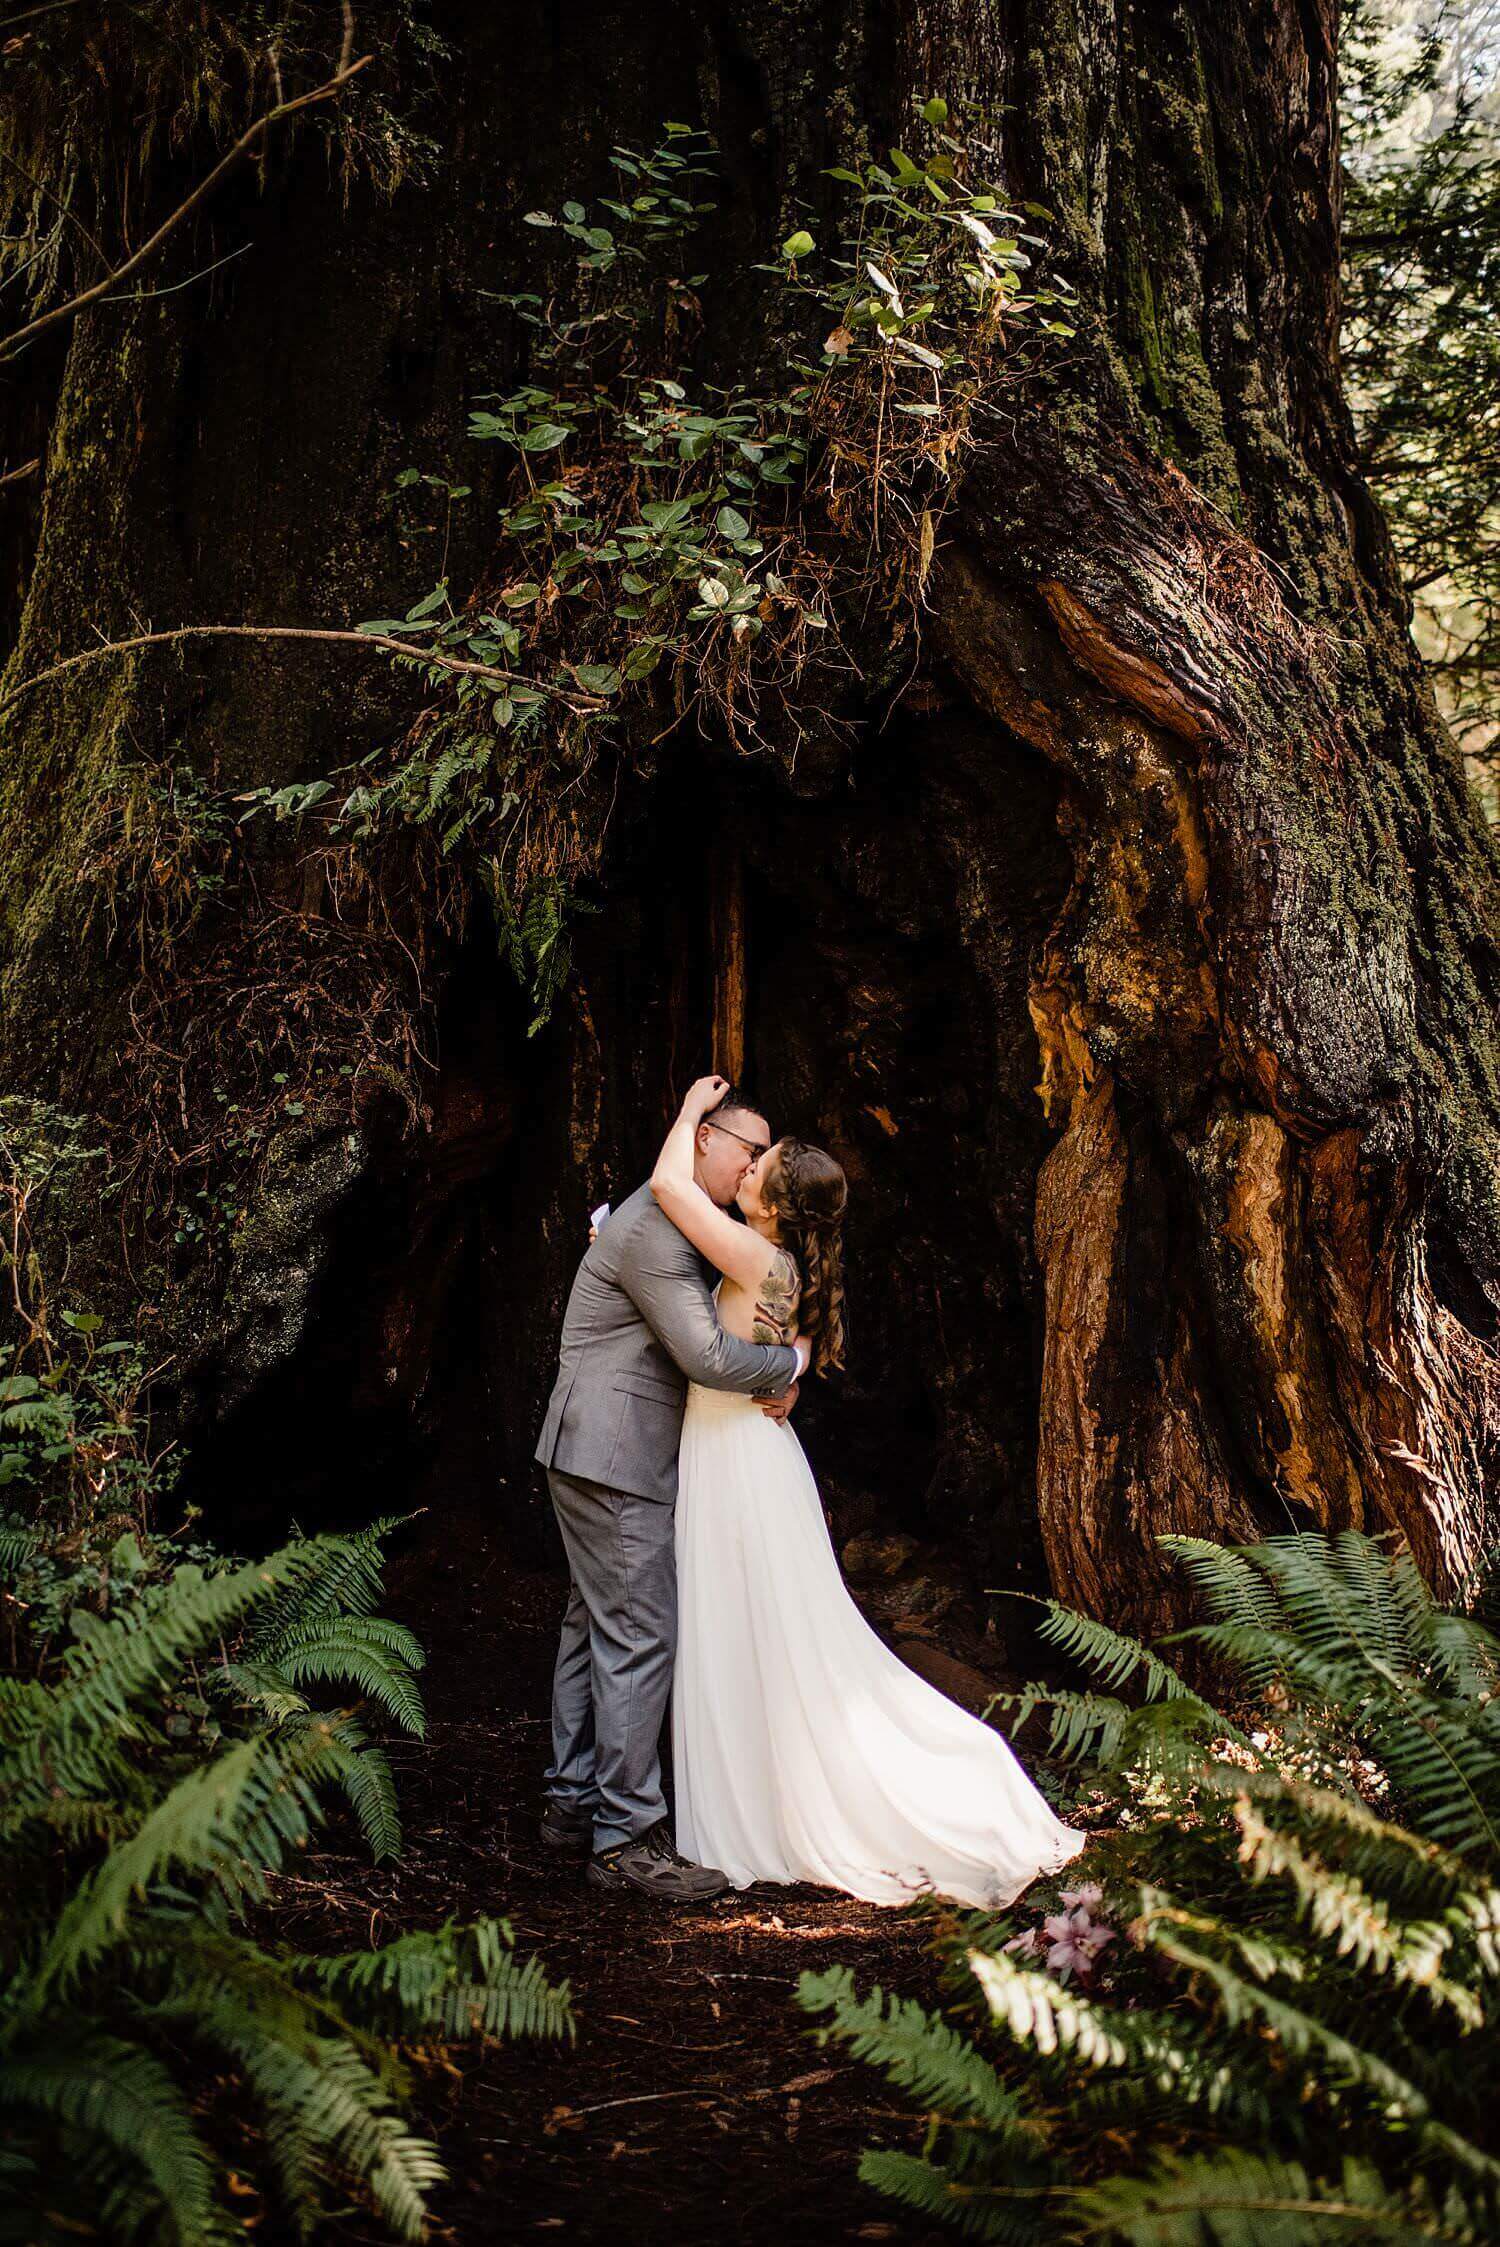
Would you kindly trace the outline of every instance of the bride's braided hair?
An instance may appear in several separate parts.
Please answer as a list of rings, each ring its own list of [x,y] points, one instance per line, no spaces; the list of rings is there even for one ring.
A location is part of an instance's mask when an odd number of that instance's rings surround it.
[[[821,1373],[830,1367],[841,1370],[844,1363],[844,1293],[841,1228],[847,1200],[847,1182],[841,1166],[827,1153],[792,1136],[779,1141],[774,1171],[766,1180],[762,1192],[776,1211],[780,1238],[796,1262],[802,1282],[797,1325],[812,1345],[811,1370]]]

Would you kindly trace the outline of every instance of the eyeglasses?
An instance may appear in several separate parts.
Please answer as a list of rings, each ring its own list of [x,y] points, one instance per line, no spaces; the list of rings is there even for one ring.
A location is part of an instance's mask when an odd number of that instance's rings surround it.
[[[770,1143],[761,1143],[746,1139],[741,1135],[720,1124],[713,1122],[711,1118],[704,1118],[709,1127],[736,1139],[757,1160],[769,1152]]]

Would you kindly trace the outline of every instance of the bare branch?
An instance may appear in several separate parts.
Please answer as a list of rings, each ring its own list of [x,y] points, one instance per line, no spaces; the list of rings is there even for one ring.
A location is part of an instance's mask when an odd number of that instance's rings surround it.
[[[375,58],[367,54],[354,62],[342,60],[334,75],[318,87],[280,103],[253,122],[185,200],[127,260],[89,288],[43,314],[0,342],[0,364],[13,356],[40,333],[71,316],[115,288],[150,259],[237,162],[281,120],[312,105],[337,97],[349,82]],[[347,3],[345,9],[345,49],[347,53],[352,25]]]
[[[219,623],[182,626],[103,643],[70,656],[18,683],[0,702],[0,718],[37,687],[106,656],[198,638],[244,638],[346,644],[392,652],[415,662],[538,692],[581,715],[606,707],[603,699],[578,689],[571,692],[530,676],[499,667],[423,649],[391,636],[348,629]]]
[[[0,20],[0,32],[6,32],[18,25],[45,15],[60,12],[65,8],[77,4],[77,0],[46,0],[46,4],[34,6],[18,14]]]

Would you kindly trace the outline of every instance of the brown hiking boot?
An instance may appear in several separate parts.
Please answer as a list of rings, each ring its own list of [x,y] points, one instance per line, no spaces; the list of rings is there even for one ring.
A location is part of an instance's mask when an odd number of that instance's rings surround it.
[[[680,1855],[673,1843],[666,1817],[645,1834],[591,1855],[586,1877],[591,1884],[618,1892],[630,1890],[661,1901],[677,1903],[708,1901],[725,1893],[731,1884],[721,1871],[691,1862]]]

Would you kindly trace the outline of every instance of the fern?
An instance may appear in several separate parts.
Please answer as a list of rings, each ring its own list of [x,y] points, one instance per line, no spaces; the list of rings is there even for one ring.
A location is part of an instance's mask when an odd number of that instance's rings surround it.
[[[401,1834],[389,1764],[363,1710],[421,1736],[420,1648],[408,1630],[377,1615],[385,1523],[350,1537],[297,1538],[265,1562],[210,1571],[182,1565],[125,1613],[84,1618],[54,1680],[0,1679],[0,1874],[19,1907],[0,1923],[0,2133],[5,2183],[23,2210],[19,2239],[58,2229],[173,2247],[241,2238],[212,2131],[212,2087],[228,2079],[254,2108],[267,2189],[298,2236],[308,2238],[353,2191],[402,2239],[424,2235],[429,2188],[442,2174],[436,2150],[404,2121],[404,2039],[572,2036],[571,1998],[533,1960],[517,1960],[504,1921],[407,1935],[384,1950],[325,1959],[264,1947],[245,1932],[245,1906],[268,1901],[275,1874],[343,1797],[377,1857],[397,1853]],[[208,1712],[186,1745],[161,1728],[165,1707]],[[357,1705],[326,1712],[311,1697],[331,1685]]]
[[[439,1930],[402,1937],[378,1950],[333,1958],[304,1958],[288,1962],[297,1979],[356,2009],[362,2019],[382,2021],[392,2034],[412,2035],[431,2030],[453,2037],[472,2035],[570,2039],[574,2032],[568,1983],[550,1984],[535,1958],[518,1965],[511,1952],[511,1933],[505,1922],[481,1920],[461,1930],[448,1921]]]
[[[809,2011],[828,2010],[834,2018],[819,2034],[846,2042],[856,2057],[877,2063],[895,2086],[913,2094],[923,2104],[982,2123],[1002,2137],[1016,2131],[1018,2108],[989,2065],[953,2028],[928,2016],[919,2005],[894,1993],[887,2000],[877,1985],[865,1999],[857,1997],[849,1969],[838,1965],[822,1974],[805,1973],[799,1982],[798,2001]]]
[[[328,1783],[337,1785],[352,1809],[372,1856],[379,1862],[400,1856],[402,1835],[394,1782],[386,1755],[379,1746],[369,1741],[357,1720],[346,1718],[325,1737],[323,1770]]]
[[[1336,1954],[1423,1990],[1454,2009],[1467,2028],[1483,2024],[1483,2005],[1475,1993],[1444,1980],[1440,1967],[1455,1938],[1455,1927],[1441,1920],[1400,1923],[1380,1899],[1373,1897],[1355,1874],[1342,1872],[1308,1850],[1295,1835],[1272,1826],[1245,1802],[1235,1809],[1242,1839],[1241,1858],[1251,1879],[1287,1878],[1295,1891],[1297,1907],[1316,1936],[1332,1943]]]
[[[1131,2247],[1199,2247],[1207,2239],[1219,2247],[1297,2247],[1344,2238],[1359,2242],[1449,2242],[1454,2247],[1478,2247],[1484,2236],[1456,2217],[1431,2206],[1419,2185],[1408,2188],[1405,2207],[1393,2196],[1388,2179],[1370,2164],[1350,2160],[1331,2178],[1314,2177],[1298,2162],[1226,2146],[1208,2157],[1156,2159],[1145,2174],[1114,2177],[1076,2195],[1072,2211],[1078,2236],[1131,2242]]]
[[[928,2120],[922,2156],[872,2149],[860,2173],[894,2198],[975,2237],[1204,2243],[1488,2239],[1500,2233],[1500,2157],[1491,2110],[1500,1958],[1500,1647],[1485,1624],[1439,1610],[1407,1555],[1347,1532],[1334,1540],[1299,1534],[1228,1552],[1197,1539],[1162,1540],[1193,1583],[1202,1619],[1179,1635],[1246,1702],[1266,1695],[1264,1713],[1234,1723],[1159,1656],[1108,1628],[1050,1607],[1045,1635],[1099,1681],[1097,1693],[1029,1686],[1010,1706],[1049,1716],[1052,1750],[1130,1808],[1129,1823],[1096,1843],[1088,1871],[1129,1940],[1106,1953],[1106,1990],[1081,1989],[1009,1950],[1017,1914],[947,1914],[934,1936],[956,2010],[900,2015],[902,2049],[951,2054],[948,2073],[891,2070],[883,2048],[891,2029],[877,1991],[867,2011],[847,1977],[804,1978],[801,1999],[919,2103]],[[983,2079],[1003,2096],[1003,2128],[983,2119],[966,2092]],[[1034,2181],[1019,2187],[1009,2149],[1024,2143]]]
[[[16,1576],[29,1558],[41,1548],[43,1541],[38,1533],[18,1523],[6,1521],[0,1523],[0,1576]]]
[[[1115,1693],[1138,1676],[1144,1697],[1149,1700],[1168,1698],[1189,1701],[1208,1714],[1207,1707],[1173,1668],[1138,1642],[1100,1622],[1064,1608],[1054,1600],[1044,1601],[1045,1619],[1039,1627],[1042,1635],[1069,1657],[1094,1671],[1108,1690]]]
[[[920,2213],[945,2221],[969,2237],[1005,2243],[1007,2247],[1028,2247],[1041,2236],[1038,2216],[1023,2186],[977,2182],[925,2157],[887,2149],[867,2151],[860,2159],[860,2180]]]
[[[106,2144],[119,2165],[137,2178],[142,2214],[168,2214],[181,2237],[208,2243],[232,2236],[218,2209],[214,2166],[196,2128],[189,2101],[155,2054],[118,2036],[58,2021],[44,2051],[14,2056],[0,2053],[0,2111],[57,2126],[65,2139]]]
[[[295,1580],[278,1585],[275,1597],[265,1604],[246,1637],[245,1650],[252,1660],[266,1654],[294,1631],[322,1618],[364,1616],[374,1612],[383,1590],[383,1547],[391,1532],[414,1518],[410,1515],[383,1517],[359,1531],[302,1540],[294,1549],[303,1554],[306,1563]]]
[[[260,1649],[260,1663],[298,1687],[311,1683],[347,1685],[362,1699],[376,1703],[407,1732],[421,1739],[425,1731],[425,1711],[412,1677],[425,1659],[411,1632],[378,1616],[323,1616],[295,1623],[276,1640]]]

